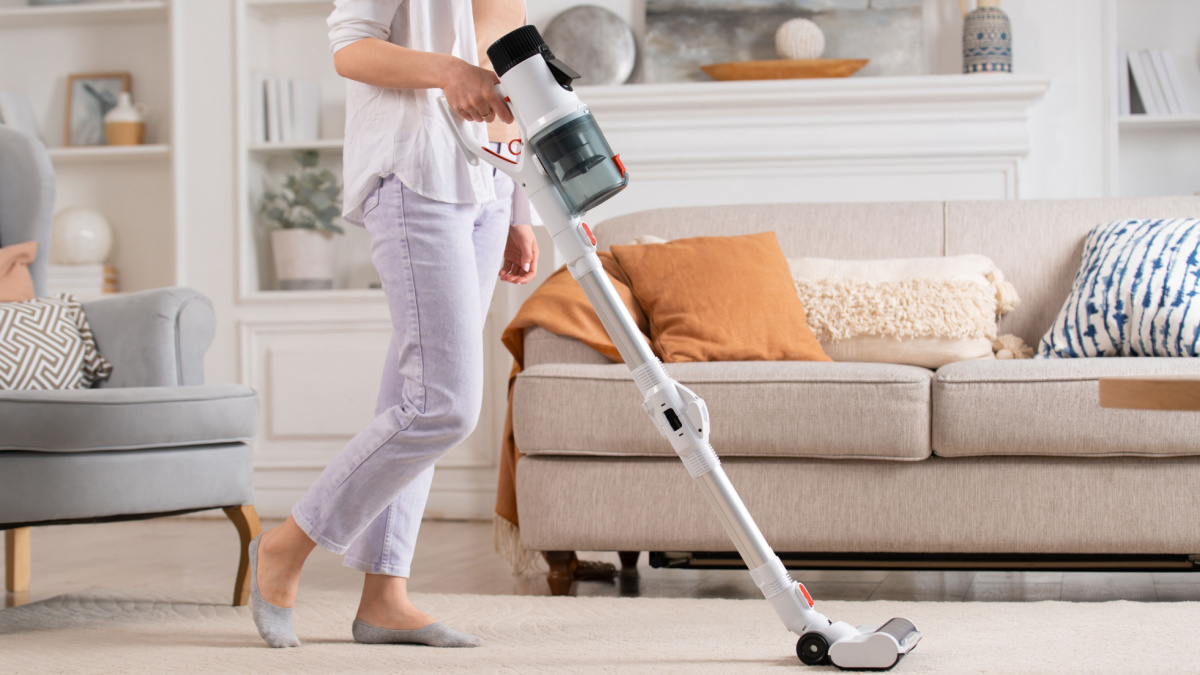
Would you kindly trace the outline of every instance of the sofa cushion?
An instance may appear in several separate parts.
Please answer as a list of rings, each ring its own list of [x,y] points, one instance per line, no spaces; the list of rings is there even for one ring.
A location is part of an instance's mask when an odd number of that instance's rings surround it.
[[[51,452],[81,452],[186,446],[251,440],[255,436],[257,415],[257,396],[251,388],[232,384],[211,384],[198,386],[38,391],[0,391],[0,449]]]
[[[692,237],[666,243],[611,247],[613,254],[629,278],[631,291],[648,318],[653,349],[665,362],[749,361],[768,360],[809,361],[829,361],[806,322],[804,308],[794,289],[790,273],[774,232],[762,232],[750,235],[727,237]]]
[[[1099,407],[1098,378],[1112,376],[1183,374],[1200,375],[1200,359],[1166,358],[1094,358],[1090,359],[1054,359],[971,361],[950,364],[938,369],[933,384],[933,452],[941,457],[997,455],[1098,456],[1169,456],[1200,455],[1200,417],[1199,413],[1108,409]]]
[[[709,362],[667,364],[668,372],[707,401],[712,421],[711,443],[719,455],[920,460],[929,456],[929,390],[932,371],[902,365],[813,362]],[[517,447],[525,454],[623,456],[674,456],[670,445],[657,432],[640,407],[641,397],[624,365],[546,364],[524,370],[517,378],[513,396],[513,426]]]

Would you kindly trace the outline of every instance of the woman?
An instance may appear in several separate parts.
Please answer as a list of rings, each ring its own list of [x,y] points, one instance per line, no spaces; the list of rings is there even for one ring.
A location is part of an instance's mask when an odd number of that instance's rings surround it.
[[[372,259],[382,281],[394,327],[374,420],[347,444],[295,506],[288,520],[251,543],[251,610],[261,636],[273,647],[299,646],[290,616],[304,561],[317,544],[346,557],[343,564],[367,573],[352,633],[359,643],[417,643],[449,647],[478,646],[479,639],[437,623],[410,603],[405,590],[417,534],[436,460],[470,434],[478,420],[483,390],[482,322],[497,278],[520,285],[535,277],[538,252],[528,218],[528,202],[509,178],[484,165],[468,166],[438,112],[436,98],[444,93],[467,136],[493,142],[497,151],[510,151],[517,136],[510,111],[495,92],[496,74],[479,66],[481,48],[524,22],[524,0],[337,0],[328,21],[336,71],[348,80],[345,149],[346,220],[365,226],[370,235]]]

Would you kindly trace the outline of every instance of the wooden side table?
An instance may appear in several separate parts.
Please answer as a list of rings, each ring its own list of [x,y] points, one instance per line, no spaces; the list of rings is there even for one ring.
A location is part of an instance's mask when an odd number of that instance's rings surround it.
[[[1107,408],[1179,411],[1200,411],[1200,376],[1192,375],[1182,376],[1141,376],[1100,378],[1099,383],[1100,406]]]

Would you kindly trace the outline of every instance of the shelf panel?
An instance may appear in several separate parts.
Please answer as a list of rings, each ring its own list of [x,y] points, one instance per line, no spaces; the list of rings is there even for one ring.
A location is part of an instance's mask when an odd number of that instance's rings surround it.
[[[167,3],[163,0],[130,0],[126,2],[98,2],[51,6],[0,6],[0,28],[21,28],[25,27],[146,21],[153,20],[166,20],[168,13]]]
[[[1175,116],[1153,115],[1131,115],[1119,117],[1119,123],[1121,130],[1160,130],[1164,131],[1173,130],[1200,130],[1200,115]]]
[[[314,141],[257,143],[248,146],[251,154],[264,156],[290,154],[295,150],[315,149],[322,152],[341,152],[344,144],[342,139],[321,139]]]
[[[302,303],[341,302],[345,301],[356,302],[376,302],[381,303],[386,301],[383,291],[379,289],[333,289],[331,290],[311,290],[283,291],[273,290],[249,292],[242,297],[242,302],[253,303]]]
[[[265,15],[274,16],[282,16],[314,14],[328,15],[333,9],[331,0],[246,0],[247,8]]]
[[[100,163],[114,161],[128,161],[162,159],[168,158],[170,154],[170,146],[165,144],[154,144],[152,145],[120,146],[98,146],[49,148],[49,154],[52,161],[56,164]]]

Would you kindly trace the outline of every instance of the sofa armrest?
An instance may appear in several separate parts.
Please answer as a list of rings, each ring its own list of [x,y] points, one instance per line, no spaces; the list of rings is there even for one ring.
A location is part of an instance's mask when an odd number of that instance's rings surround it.
[[[554,363],[607,364],[613,363],[608,358],[585,344],[575,339],[558,335],[539,327],[531,327],[524,332],[524,365],[527,369],[541,364]]]
[[[192,288],[174,287],[121,295],[85,302],[83,306],[101,354],[114,365],[112,375],[100,383],[100,387],[141,387],[193,385],[204,384],[203,357],[215,334],[215,315],[209,299]]]

